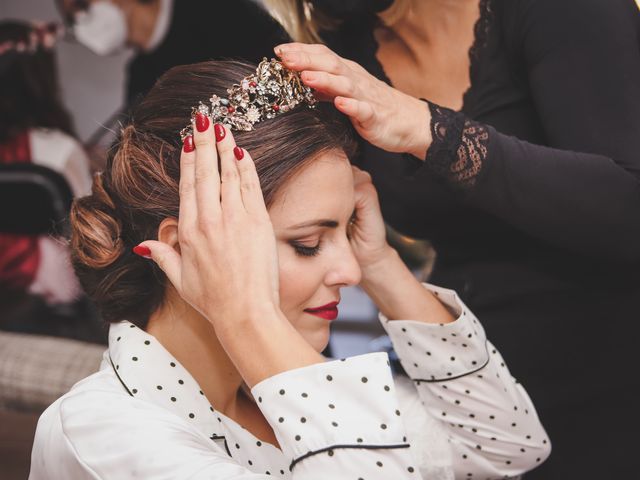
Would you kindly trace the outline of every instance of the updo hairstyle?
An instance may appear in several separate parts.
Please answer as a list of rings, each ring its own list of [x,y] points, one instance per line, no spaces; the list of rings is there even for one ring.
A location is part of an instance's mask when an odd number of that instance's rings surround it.
[[[148,94],[135,109],[110,150],[105,171],[95,176],[91,195],[75,201],[71,213],[72,236],[71,240],[73,265],[84,289],[96,305],[105,321],[112,322],[126,319],[144,329],[150,315],[161,306],[168,280],[157,265],[132,253],[132,248],[145,240],[157,239],[158,225],[167,217],[179,217],[179,160],[182,145],[178,133],[189,121],[192,107],[216,94],[225,99],[227,88],[256,71],[254,65],[231,61],[209,61],[197,64],[174,67],[162,76]],[[255,161],[267,207],[271,204],[278,189],[296,172],[320,154],[335,149],[343,150],[350,158],[355,150],[352,129],[348,121],[329,104],[321,104],[312,109],[304,105],[255,125],[255,130],[248,132],[233,132],[237,144],[248,150]]]

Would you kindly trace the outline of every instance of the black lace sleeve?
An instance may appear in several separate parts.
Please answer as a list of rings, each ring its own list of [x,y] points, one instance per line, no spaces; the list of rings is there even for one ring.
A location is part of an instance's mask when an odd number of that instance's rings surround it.
[[[452,187],[458,190],[467,190],[473,187],[482,169],[487,156],[487,146],[489,139],[489,130],[483,125],[471,120],[463,114],[437,105],[424,99],[428,104],[431,115],[430,127],[432,138],[432,143],[427,152],[424,167]]]

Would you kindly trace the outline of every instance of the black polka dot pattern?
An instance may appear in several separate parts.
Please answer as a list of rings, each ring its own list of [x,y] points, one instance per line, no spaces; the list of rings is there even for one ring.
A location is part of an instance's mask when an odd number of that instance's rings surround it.
[[[438,299],[459,315],[456,320],[448,324],[431,324],[414,321],[390,321],[380,314],[381,320],[405,369],[413,381],[404,382],[398,392],[402,406],[403,396],[410,398],[416,389],[433,422],[440,422],[443,437],[451,437],[459,439],[450,443],[455,453],[452,457],[454,465],[460,463],[475,478],[493,478],[516,477],[516,472],[534,468],[538,457],[544,459],[549,453],[548,438],[538,419],[529,414],[534,408],[524,390],[511,376],[499,352],[487,340],[481,324],[452,290],[425,285],[429,290],[438,292]],[[411,415],[412,422],[407,422],[407,430],[415,438],[424,437],[425,426],[415,427],[421,412],[415,410],[414,402],[407,400],[412,410],[408,413],[403,411],[403,416]],[[502,453],[498,456],[490,455],[497,450]]]
[[[322,471],[329,478],[343,478],[345,465],[353,465],[353,478],[454,478],[428,476],[433,460],[448,457],[444,452],[453,446],[452,464],[442,467],[452,475],[456,463],[462,463],[473,478],[500,478],[539,464],[548,456],[548,440],[535,415],[535,410],[512,379],[498,352],[485,341],[483,328],[471,313],[466,311],[455,323],[443,325],[432,325],[409,321],[386,322],[385,326],[404,365],[417,370],[418,376],[398,389],[398,380],[392,379],[386,354],[371,354],[328,362],[284,373],[260,382],[252,391],[258,405],[276,433],[282,450],[258,438],[210,405],[205,393],[186,370],[154,338],[137,328],[115,329],[110,349],[112,363],[119,366],[117,373],[134,398],[153,402],[177,414],[185,424],[202,432],[213,449],[217,449],[235,463],[255,473],[291,479],[292,471]],[[425,437],[420,415],[434,423],[427,431],[440,431],[441,436]],[[506,453],[486,462],[492,447]],[[450,307],[459,311],[467,308],[458,300]],[[411,456],[408,443],[423,454]],[[439,299],[447,302],[447,292],[441,289]],[[449,444],[448,437],[460,437],[459,441]],[[436,421],[434,411],[441,415]]]

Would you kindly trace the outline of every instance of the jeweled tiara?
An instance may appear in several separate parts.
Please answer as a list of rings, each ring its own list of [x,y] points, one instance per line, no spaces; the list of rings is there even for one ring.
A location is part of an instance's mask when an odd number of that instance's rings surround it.
[[[228,97],[223,99],[214,94],[207,104],[200,102],[198,106],[192,108],[192,121],[197,113],[201,113],[212,118],[214,123],[221,123],[233,130],[252,131],[255,123],[273,118],[279,114],[287,112],[301,104],[305,104],[312,109],[318,101],[313,94],[311,89],[303,84],[299,73],[288,69],[275,59],[268,60],[264,57],[256,69],[256,73],[242,79],[240,84],[235,84],[227,90]],[[193,133],[192,124],[181,130],[180,135],[183,140]]]

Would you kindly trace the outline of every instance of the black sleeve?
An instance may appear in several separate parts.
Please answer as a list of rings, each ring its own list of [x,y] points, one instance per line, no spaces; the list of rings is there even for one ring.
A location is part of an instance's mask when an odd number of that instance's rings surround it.
[[[574,252],[616,261],[639,261],[640,255],[640,15],[633,0],[524,0],[512,3],[507,10],[511,16],[513,40],[516,44],[515,52],[524,62],[531,91],[549,146],[534,145],[502,134],[490,127],[475,123],[461,115],[431,104],[433,144],[429,149],[424,166],[458,191],[463,190],[464,203],[493,214],[529,234],[549,243]]]

